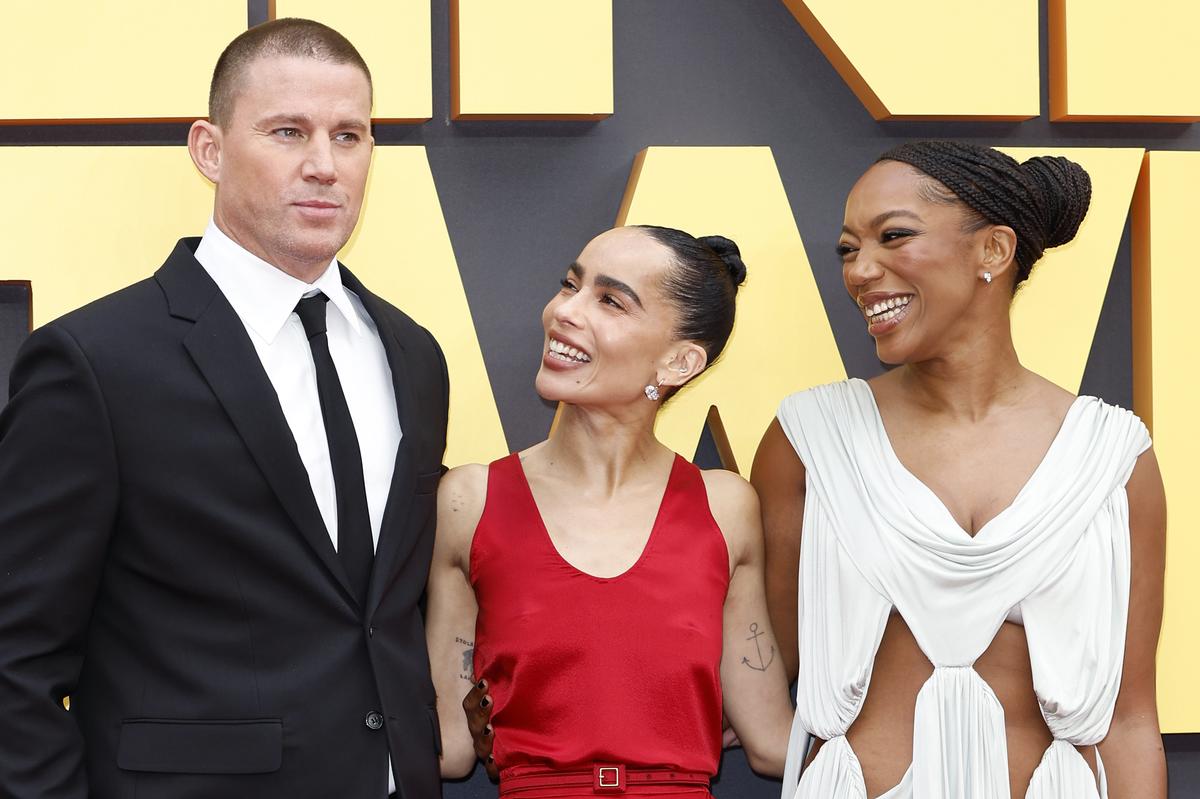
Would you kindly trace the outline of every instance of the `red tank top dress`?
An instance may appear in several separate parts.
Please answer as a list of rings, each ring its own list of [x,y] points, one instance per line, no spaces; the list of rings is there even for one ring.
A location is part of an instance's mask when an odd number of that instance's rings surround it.
[[[696,467],[677,455],[651,533],[640,558],[625,572],[611,579],[592,576],[573,567],[556,550],[543,523],[517,454],[490,464],[486,503],[471,546],[470,577],[478,602],[474,663],[475,677],[487,679],[493,701],[494,757],[500,770],[502,794],[507,783],[537,784],[539,774],[597,772],[606,763],[611,768],[676,770],[715,775],[720,755],[722,710],[719,669],[722,650],[723,607],[729,581],[729,560],[725,540],[710,511],[702,475]],[[706,785],[636,785],[632,777],[623,794],[693,799],[710,796]],[[597,786],[521,788],[519,798],[596,796]]]

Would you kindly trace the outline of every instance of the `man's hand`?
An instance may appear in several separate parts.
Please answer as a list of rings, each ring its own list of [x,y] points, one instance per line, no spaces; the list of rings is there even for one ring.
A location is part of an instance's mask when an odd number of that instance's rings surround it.
[[[490,724],[490,719],[493,707],[492,698],[487,694],[488,686],[486,680],[481,680],[475,684],[464,698],[462,703],[474,745],[476,755],[482,761],[489,776],[493,781],[498,781],[499,773],[492,755],[493,741],[493,730]]]

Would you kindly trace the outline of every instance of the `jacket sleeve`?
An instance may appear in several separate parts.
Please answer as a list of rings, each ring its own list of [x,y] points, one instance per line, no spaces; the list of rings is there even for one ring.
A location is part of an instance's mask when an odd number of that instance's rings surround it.
[[[53,323],[34,332],[21,349],[10,376],[9,402],[0,414],[0,795],[17,799],[83,799],[88,793],[80,730],[62,703],[75,689],[83,658],[83,646],[117,508],[118,480],[114,441],[103,396],[92,368],[76,340],[63,328]]]
[[[442,391],[442,400],[440,404],[441,417],[441,426],[443,433],[443,441],[446,437],[446,431],[448,423],[448,417],[450,393],[450,383],[447,363],[442,348],[430,331],[424,330],[429,338],[438,361]],[[448,471],[448,467],[443,463],[441,470],[443,474]]]

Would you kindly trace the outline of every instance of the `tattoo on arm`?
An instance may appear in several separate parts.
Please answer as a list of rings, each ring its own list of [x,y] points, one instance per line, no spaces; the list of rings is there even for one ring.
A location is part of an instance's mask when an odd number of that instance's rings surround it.
[[[740,663],[756,671],[765,672],[774,661],[776,651],[773,643],[769,648],[769,653],[764,655],[763,643],[759,639],[766,634],[760,631],[758,623],[752,623],[749,627],[750,635],[745,639],[754,643],[754,657],[743,657]]]
[[[462,657],[462,666],[460,672],[460,677],[472,684],[475,682],[473,672],[474,642],[455,636],[456,643],[464,646]]]

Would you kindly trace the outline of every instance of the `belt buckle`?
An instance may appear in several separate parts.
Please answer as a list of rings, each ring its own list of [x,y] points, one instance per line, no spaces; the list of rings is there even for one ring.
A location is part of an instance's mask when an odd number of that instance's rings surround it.
[[[624,764],[606,764],[596,763],[593,768],[594,779],[593,784],[593,792],[599,794],[607,794],[624,793],[626,789],[626,777]]]

